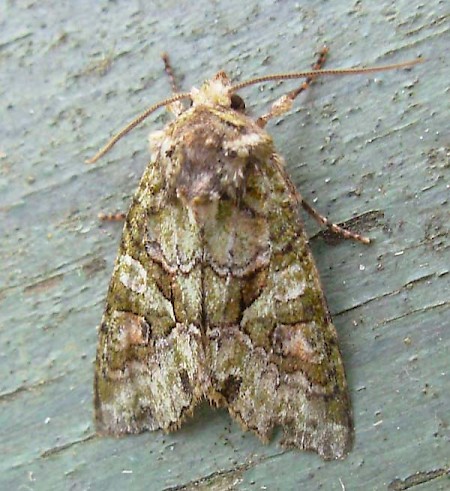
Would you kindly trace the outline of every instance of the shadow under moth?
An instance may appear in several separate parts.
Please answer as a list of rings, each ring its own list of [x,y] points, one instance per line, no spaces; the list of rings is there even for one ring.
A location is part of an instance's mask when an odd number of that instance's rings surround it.
[[[153,111],[167,105],[176,117],[162,130],[150,134],[151,160],[144,173],[125,219],[122,238],[107,297],[106,307],[99,331],[94,388],[96,426],[100,432],[116,435],[161,429],[169,432],[178,428],[202,399],[227,408],[232,417],[267,443],[275,426],[283,428],[282,444],[316,452],[325,459],[340,459],[349,452],[354,438],[351,405],[335,327],[332,322],[298,209],[301,205],[321,223],[340,235],[367,243],[367,239],[329,222],[304,201],[285,171],[284,162],[264,128],[268,120],[289,110],[295,98],[318,76],[370,72],[411,66],[419,60],[380,67],[333,70],[322,70],[325,48],[312,71],[264,76],[233,85],[224,71],[187,93],[180,93],[152,106],[116,135],[90,162],[94,162]],[[246,115],[243,101],[235,91],[255,83],[304,77],[306,82],[277,100],[268,113],[255,120]],[[166,69],[176,90],[171,66],[165,56]],[[182,99],[190,100],[190,108],[183,108]]]

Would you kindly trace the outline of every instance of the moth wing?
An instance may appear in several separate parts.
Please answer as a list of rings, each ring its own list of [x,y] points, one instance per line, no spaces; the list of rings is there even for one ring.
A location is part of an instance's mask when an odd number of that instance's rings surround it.
[[[261,163],[249,178],[244,199],[230,220],[222,218],[231,215],[221,211],[205,235],[213,273],[207,283],[211,291],[206,296],[207,317],[211,322],[207,355],[211,371],[211,392],[208,396],[219,405],[225,405],[244,428],[252,430],[266,442],[275,427],[281,426],[284,432],[283,444],[314,451],[327,459],[344,457],[352,446],[353,430],[350,402],[343,365],[337,342],[337,334],[329,315],[316,268],[298,213],[295,188],[283,171],[281,161],[275,156],[267,164]],[[224,251],[215,246],[214,241],[229,245],[229,249]],[[227,256],[233,258],[233,267],[225,268]],[[224,305],[221,311],[216,308],[220,298]]]
[[[205,383],[205,361],[200,332],[201,292],[200,264],[198,255],[201,247],[197,226],[186,210],[169,202],[163,191],[162,178],[157,163],[153,162],[145,171],[127,216],[117,259],[108,292],[107,304],[100,328],[96,362],[94,390],[96,424],[99,431],[115,434],[130,433],[159,429],[169,430],[177,428],[202,396],[202,388]]]

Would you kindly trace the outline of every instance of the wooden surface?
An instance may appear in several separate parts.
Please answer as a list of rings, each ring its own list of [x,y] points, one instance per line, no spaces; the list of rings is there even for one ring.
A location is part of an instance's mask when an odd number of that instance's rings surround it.
[[[171,490],[175,489],[242,490],[442,490],[450,488],[449,277],[449,3],[442,1],[319,2],[264,1],[190,2],[168,1],[30,2],[3,2],[0,8],[0,270],[0,456],[0,489],[37,490]],[[301,193],[338,223],[359,216],[353,226],[376,240],[370,248],[350,242],[326,243],[313,222],[306,221],[327,297],[339,334],[354,407],[357,442],[345,462],[323,462],[317,455],[281,449],[276,438],[267,447],[232,423],[226,412],[200,407],[193,420],[175,434],[148,433],[118,440],[96,437],[92,417],[92,375],[98,326],[122,226],[98,222],[97,212],[125,210],[148,159],[146,135],[166,122],[168,115],[161,110],[93,167],[82,163],[115,131],[145,107],[167,96],[171,91],[162,70],[161,51],[168,51],[185,90],[223,68],[236,79],[309,67],[317,50],[326,42],[331,50],[328,68],[396,62],[424,55],[428,61],[410,71],[386,72],[379,75],[324,79],[299,100],[291,114],[268,126]],[[243,90],[250,112],[262,114],[283,88],[268,84]]]

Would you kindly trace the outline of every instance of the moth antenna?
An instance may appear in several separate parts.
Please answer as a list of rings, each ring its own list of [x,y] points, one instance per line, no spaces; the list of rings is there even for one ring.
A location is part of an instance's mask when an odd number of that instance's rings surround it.
[[[423,62],[424,58],[418,58],[416,59],[400,63],[370,67],[333,69],[315,70],[306,71],[275,74],[258,77],[245,81],[237,83],[229,88],[229,92],[232,93],[250,85],[271,81],[287,80],[300,78],[313,77],[317,77],[325,75],[351,75],[378,72],[403,68],[410,67]]]
[[[185,98],[191,98],[190,93],[179,93],[169,98],[159,102],[151,106],[129,123],[110,139],[108,143],[95,154],[91,159],[87,159],[85,162],[89,164],[94,163],[100,158],[108,152],[117,142],[119,140],[144,120],[152,113],[158,109],[162,107]]]

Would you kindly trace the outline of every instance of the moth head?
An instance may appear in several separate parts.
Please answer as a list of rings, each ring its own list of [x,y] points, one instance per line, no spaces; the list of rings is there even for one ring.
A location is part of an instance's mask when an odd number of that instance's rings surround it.
[[[245,108],[244,102],[240,96],[230,91],[231,83],[229,77],[224,71],[219,71],[212,79],[205,81],[199,89],[193,88],[190,94],[193,106],[201,105],[204,106],[220,106],[241,111]]]

